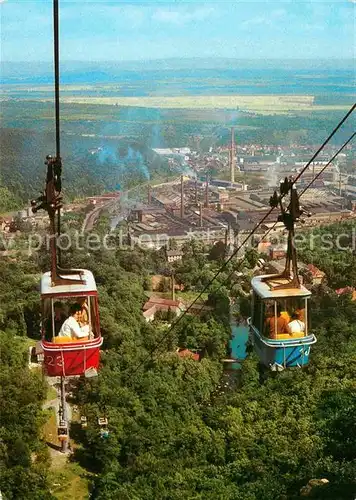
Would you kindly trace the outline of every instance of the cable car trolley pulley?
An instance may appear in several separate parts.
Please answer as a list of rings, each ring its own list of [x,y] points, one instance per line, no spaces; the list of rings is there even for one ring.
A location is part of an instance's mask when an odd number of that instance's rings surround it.
[[[68,425],[66,421],[64,420],[60,420],[58,426],[57,432],[58,436],[58,438],[60,441],[67,440],[68,436]]]
[[[108,419],[105,417],[100,417],[98,418],[98,422],[100,429],[100,434],[102,438],[108,438],[109,434],[108,425]]]

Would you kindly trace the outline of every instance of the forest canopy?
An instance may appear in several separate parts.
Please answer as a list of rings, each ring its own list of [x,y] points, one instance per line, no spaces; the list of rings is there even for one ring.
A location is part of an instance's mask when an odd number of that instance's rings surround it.
[[[339,298],[326,284],[313,289],[312,310],[313,330],[319,340],[312,350],[310,366],[301,370],[293,369],[274,374],[261,369],[254,354],[250,353],[238,372],[224,372],[220,359],[225,355],[230,334],[229,317],[229,296],[232,292],[242,315],[248,281],[254,261],[252,253],[244,269],[244,277],[217,290],[228,279],[225,273],[207,299],[213,308],[201,317],[187,316],[163,341],[164,323],[146,324],[141,311],[147,296],[148,277],[159,272],[166,265],[163,252],[135,248],[130,251],[96,252],[91,255],[74,252],[64,254],[64,264],[89,268],[94,272],[99,287],[102,330],[104,345],[100,374],[96,379],[78,380],[74,390],[75,403],[88,420],[87,429],[73,429],[79,445],[72,458],[86,468],[91,477],[92,499],[166,499],[205,498],[280,500],[300,498],[300,491],[313,479],[327,479],[326,484],[312,487],[311,498],[338,500],[353,500],[356,491],[355,398],[356,305],[348,294]],[[39,275],[47,266],[47,258],[38,257],[16,262],[2,261],[0,265],[2,350],[4,395],[3,399],[2,446],[3,474],[0,488],[5,498],[49,498],[48,473],[42,457],[41,427],[43,423],[43,384],[36,374],[29,374],[26,364],[26,353],[19,338],[39,338],[39,317],[37,284]],[[175,264],[178,281],[193,291],[201,290],[209,275],[219,264],[205,248],[194,240],[184,248],[183,262]],[[200,350],[201,361],[179,358],[175,353],[177,347]],[[100,435],[96,419],[104,414],[108,419],[109,436],[104,440]],[[341,273],[344,263],[332,254],[336,273]],[[196,273],[193,282],[190,269]]]

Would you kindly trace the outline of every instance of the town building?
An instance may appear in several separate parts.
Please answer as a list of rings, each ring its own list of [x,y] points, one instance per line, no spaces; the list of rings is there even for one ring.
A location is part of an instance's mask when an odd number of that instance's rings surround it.
[[[173,312],[177,317],[184,311],[185,307],[182,301],[161,298],[152,296],[143,306],[143,316],[147,322],[153,321],[157,312],[160,311],[169,312],[169,311]]]
[[[200,356],[199,353],[197,353],[193,352],[188,349],[182,348],[178,348],[176,351],[177,355],[181,358],[188,358],[198,361],[200,360]]]
[[[348,286],[349,287],[346,287],[335,290],[335,293],[339,296],[346,295],[344,294],[349,294],[351,295],[351,299],[352,301],[356,301],[356,289],[352,287]]]
[[[184,254],[181,250],[166,250],[166,254],[167,260],[169,263],[174,262],[180,260],[182,260],[182,258]]]
[[[325,278],[325,273],[312,264],[308,264],[305,269],[309,274],[310,272],[311,281],[313,285],[320,285],[323,281]]]

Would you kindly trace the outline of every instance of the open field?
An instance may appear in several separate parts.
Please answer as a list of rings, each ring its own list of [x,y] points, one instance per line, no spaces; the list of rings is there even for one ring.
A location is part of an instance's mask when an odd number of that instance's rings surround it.
[[[202,151],[228,144],[230,140],[230,127],[234,125],[239,144],[249,143],[278,145],[303,144],[321,144],[350,107],[351,95],[330,94],[322,96],[312,92],[305,95],[288,93],[275,95],[226,95],[162,97],[140,96],[108,96],[72,95],[62,96],[60,109],[66,193],[67,199],[93,195],[104,190],[112,191],[119,186],[124,190],[147,181],[156,182],[165,181],[177,172],[170,169],[167,160],[151,153],[152,149],[187,146],[194,150],[198,143]],[[43,159],[54,149],[54,113],[52,96],[48,93],[42,96],[6,99],[1,101],[0,112],[1,131],[0,138],[1,187],[6,188],[0,204],[0,211],[9,211],[27,202],[29,198],[37,196],[46,174]],[[335,143],[341,145],[354,132],[354,124],[351,118],[335,137]],[[129,143],[140,154],[126,161]],[[143,187],[136,190],[138,199],[147,197]]]
[[[193,85],[201,89],[212,89],[216,87],[220,90],[222,86],[229,89],[237,86],[242,88],[246,87],[247,89],[264,87],[272,81],[265,82],[261,79],[254,80],[241,78],[237,80],[225,78],[218,78],[210,77],[203,81],[199,78],[183,77],[174,76],[174,81],[165,79],[155,79],[149,95],[154,96],[156,93],[160,95],[173,95],[178,92],[187,90],[183,87]],[[129,79],[125,79],[117,83],[73,84],[60,84],[60,93],[77,92],[124,92],[129,89],[138,90],[143,86],[142,81],[133,81]],[[53,93],[54,89],[52,84],[30,85],[29,83],[17,84],[6,84],[2,85],[1,92],[5,94],[46,92]],[[332,81],[325,81],[325,75],[299,75],[301,92],[300,93],[304,95],[303,81],[311,82],[317,92],[319,87],[335,89],[335,83]],[[350,89],[350,83],[346,81],[345,83],[338,82],[338,90]],[[167,94],[167,85],[170,93]]]
[[[53,494],[57,500],[86,500],[90,497],[89,490],[89,483],[87,477],[87,472],[74,462],[67,462],[63,465],[52,468],[49,476],[51,483],[51,487]]]
[[[96,97],[66,96],[62,96],[62,102],[69,104],[91,104],[117,106],[125,106],[167,109],[220,109],[239,110],[270,114],[279,113],[286,113],[296,111],[312,111],[343,110],[348,109],[349,105],[314,105],[314,96],[310,95],[281,95],[277,96],[265,95],[254,95],[246,96],[238,95],[216,96],[212,95],[210,96],[144,97]],[[46,99],[41,99],[40,102],[46,102]]]

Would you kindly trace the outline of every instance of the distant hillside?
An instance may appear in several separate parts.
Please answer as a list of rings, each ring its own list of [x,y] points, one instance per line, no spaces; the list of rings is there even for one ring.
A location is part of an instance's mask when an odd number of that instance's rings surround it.
[[[144,146],[136,142],[112,140],[108,139],[101,143],[97,139],[89,137],[66,136],[63,146],[63,175],[64,193],[67,199],[83,196],[88,196],[115,189],[127,188],[148,180],[153,177],[169,174],[167,162],[156,155],[152,157]],[[0,212],[14,208],[19,203],[25,203],[30,199],[38,196],[44,187],[45,179],[45,167],[44,163],[46,155],[54,153],[54,141],[52,132],[37,133],[32,130],[16,129],[0,129],[0,161],[3,186],[0,181]]]
[[[20,200],[11,192],[7,188],[2,186],[1,179],[0,180],[0,213],[4,213],[5,212],[10,211],[18,207],[19,205]]]

